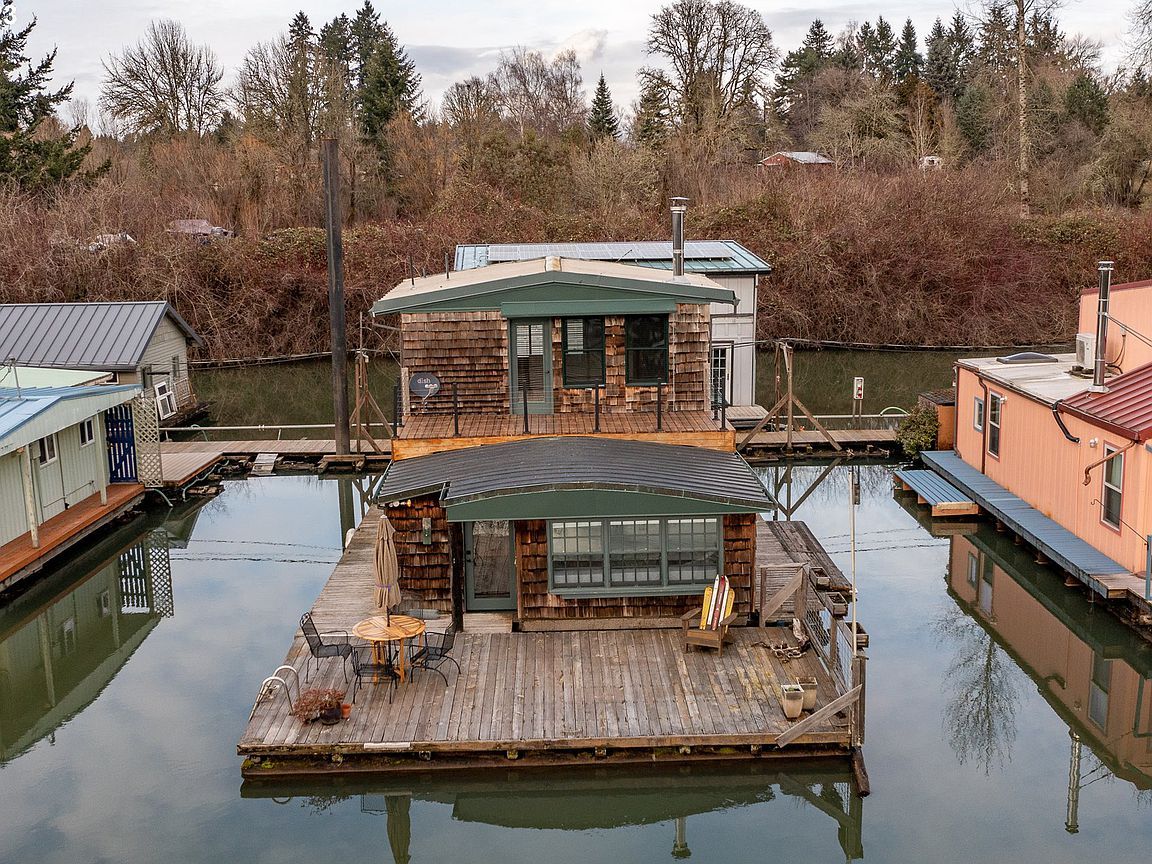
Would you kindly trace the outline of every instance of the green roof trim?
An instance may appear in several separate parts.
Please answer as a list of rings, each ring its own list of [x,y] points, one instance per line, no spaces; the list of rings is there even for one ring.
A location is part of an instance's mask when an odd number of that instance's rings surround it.
[[[762,512],[764,504],[743,504],[663,493],[613,489],[602,487],[582,489],[554,489],[526,490],[446,504],[447,521],[456,522],[506,518],[510,520],[541,519],[667,517],[716,515],[731,513]]]
[[[529,304],[543,310],[557,303],[596,303],[608,301],[664,301],[668,303],[725,303],[735,305],[736,299],[733,291],[715,284],[705,285],[697,277],[691,280],[636,278],[615,274],[608,275],[557,270],[530,272],[478,281],[476,276],[485,274],[485,270],[468,271],[469,278],[447,279],[411,289],[402,284],[372,306],[373,316],[405,312],[455,311],[460,312],[499,311],[506,303]],[[549,315],[543,311],[524,312],[524,317]]]
[[[657,298],[639,299],[567,300],[529,302],[523,301],[513,301],[502,303],[500,307],[501,314],[507,318],[554,317],[586,317],[592,315],[670,314],[676,311],[676,300]]]

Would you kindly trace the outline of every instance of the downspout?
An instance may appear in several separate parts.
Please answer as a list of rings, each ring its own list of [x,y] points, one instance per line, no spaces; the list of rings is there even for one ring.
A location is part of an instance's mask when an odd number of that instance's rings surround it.
[[[1080,444],[1081,438],[1072,435],[1066,426],[1059,413],[1059,407],[1062,400],[1058,400],[1052,405],[1051,409],[1054,419],[1067,440],[1075,444]]]
[[[1122,448],[1089,464],[1084,470],[1084,480],[1083,485],[1088,486],[1091,482],[1090,472],[1095,468],[1126,452],[1136,446],[1137,441],[1132,441]]]

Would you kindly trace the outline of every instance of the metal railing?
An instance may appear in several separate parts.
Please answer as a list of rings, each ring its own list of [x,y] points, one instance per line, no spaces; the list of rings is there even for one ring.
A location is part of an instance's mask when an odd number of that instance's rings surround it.
[[[265,699],[273,696],[277,692],[283,692],[289,704],[289,711],[299,697],[301,692],[299,674],[295,668],[287,664],[283,664],[262,682],[248,719],[249,723],[261,703]],[[280,673],[285,670],[290,673],[296,687],[296,699],[292,697],[288,679],[280,677]]]

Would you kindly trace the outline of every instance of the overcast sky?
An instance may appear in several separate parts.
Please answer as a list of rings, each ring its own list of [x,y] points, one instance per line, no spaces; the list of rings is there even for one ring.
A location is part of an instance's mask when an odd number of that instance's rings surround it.
[[[647,61],[642,47],[649,18],[662,4],[656,0],[563,0],[409,0],[403,3],[380,0],[374,4],[407,49],[422,76],[426,97],[435,102],[451,82],[492,69],[499,50],[522,44],[549,53],[568,46],[578,50],[589,91],[603,71],[618,105],[626,107],[636,95],[635,71]],[[363,0],[196,0],[192,3],[159,0],[15,0],[15,16],[19,25],[35,14],[39,22],[29,43],[36,58],[57,46],[56,82],[75,81],[75,95],[95,102],[100,92],[101,60],[137,40],[151,19],[173,18],[183,23],[193,41],[211,45],[224,65],[228,82],[247,49],[282,32],[297,9],[303,9],[316,27],[342,12],[353,13]],[[812,19],[819,16],[834,34],[851,21],[862,22],[882,13],[898,31],[906,17],[911,17],[922,40],[936,16],[950,18],[956,6],[953,2],[896,0],[878,3],[843,0],[819,0],[811,5],[791,2],[748,2],[763,13],[782,52],[797,46]],[[1082,33],[1105,43],[1104,64],[1112,69],[1121,61],[1130,0],[1073,0],[1064,4],[1061,15],[1066,31]]]

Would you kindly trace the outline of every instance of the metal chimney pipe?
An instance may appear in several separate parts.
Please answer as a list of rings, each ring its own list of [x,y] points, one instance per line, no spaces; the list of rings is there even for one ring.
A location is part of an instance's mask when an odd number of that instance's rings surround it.
[[[683,197],[672,197],[671,201],[673,276],[684,276],[684,220],[688,198]]]
[[[1109,308],[1111,280],[1114,262],[1110,261],[1100,261],[1098,265],[1099,281],[1098,312],[1095,345],[1094,369],[1092,391],[1097,392],[1104,392],[1108,389],[1105,384],[1107,336],[1107,324]]]

